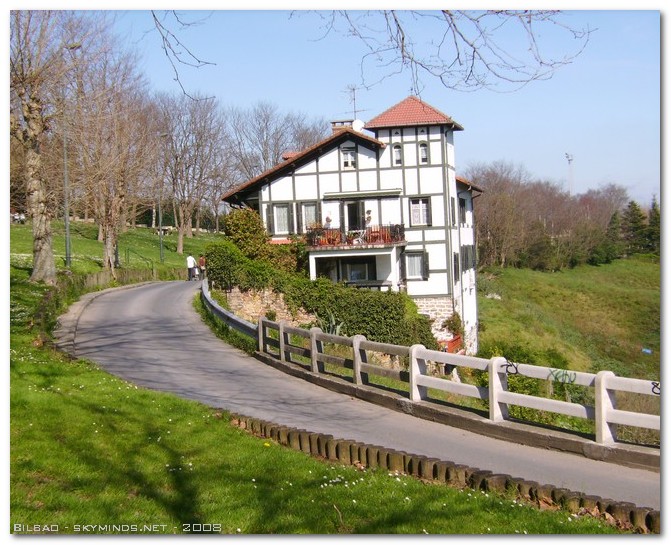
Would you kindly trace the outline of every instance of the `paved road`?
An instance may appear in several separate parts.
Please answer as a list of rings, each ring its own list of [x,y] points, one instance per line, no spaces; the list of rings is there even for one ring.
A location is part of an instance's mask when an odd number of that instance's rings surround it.
[[[478,435],[394,411],[316,386],[272,368],[217,339],[203,322],[192,307],[200,282],[162,282],[88,295],[70,309],[70,329],[76,325],[76,355],[96,362],[109,372],[142,386],[168,392],[215,407],[285,425],[444,460],[615,500],[632,502],[641,507],[660,509],[660,473],[624,467],[588,459],[576,455],[523,446]]]

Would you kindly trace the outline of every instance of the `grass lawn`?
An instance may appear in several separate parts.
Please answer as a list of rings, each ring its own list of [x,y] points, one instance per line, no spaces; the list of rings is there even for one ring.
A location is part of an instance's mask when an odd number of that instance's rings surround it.
[[[598,519],[556,511],[541,511],[516,499],[433,484],[379,470],[364,470],[318,460],[265,439],[256,438],[230,425],[225,412],[171,395],[136,387],[97,368],[92,362],[68,360],[42,343],[32,317],[47,288],[28,284],[26,266],[16,254],[13,238],[10,274],[10,532],[33,533],[56,529],[60,533],[178,533],[207,532],[231,534],[592,534],[620,532]],[[92,240],[88,263],[95,263],[95,245]],[[183,256],[170,257],[172,261],[179,267]],[[83,247],[84,242],[74,240],[73,248]]]
[[[499,345],[514,345],[528,347],[533,351],[555,350],[568,361],[568,367],[573,370],[591,372],[607,369],[621,376],[653,380],[660,379],[660,364],[661,270],[660,263],[640,258],[631,258],[596,267],[587,265],[556,273],[539,272],[526,269],[498,269],[481,273],[478,278],[479,290],[478,306],[481,328],[479,339],[481,348]],[[642,349],[648,349],[653,353],[649,354]]]

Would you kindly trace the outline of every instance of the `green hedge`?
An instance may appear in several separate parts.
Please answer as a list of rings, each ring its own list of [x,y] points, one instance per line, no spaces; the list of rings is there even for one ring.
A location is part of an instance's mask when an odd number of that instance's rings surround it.
[[[413,301],[406,294],[395,292],[384,292],[353,288],[322,278],[312,281],[303,277],[276,270],[268,262],[248,259],[230,240],[207,246],[208,278],[215,289],[229,289],[237,286],[241,291],[270,289],[283,294],[286,303],[292,311],[302,309],[325,319],[332,315],[338,324],[342,324],[341,333],[348,336],[360,334],[372,341],[408,346],[419,343],[436,350],[438,345],[432,334],[429,319],[419,314]]]

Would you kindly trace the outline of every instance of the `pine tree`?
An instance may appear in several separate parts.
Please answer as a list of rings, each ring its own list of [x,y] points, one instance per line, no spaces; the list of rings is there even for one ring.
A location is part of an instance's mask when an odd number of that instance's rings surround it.
[[[624,244],[624,252],[628,255],[646,251],[647,247],[647,228],[645,215],[638,204],[634,201],[630,201],[623,213],[622,220],[622,237]]]
[[[653,196],[651,207],[648,214],[648,224],[646,232],[647,244],[647,250],[652,253],[659,256],[660,254],[661,232],[661,218],[660,209],[655,196]]]

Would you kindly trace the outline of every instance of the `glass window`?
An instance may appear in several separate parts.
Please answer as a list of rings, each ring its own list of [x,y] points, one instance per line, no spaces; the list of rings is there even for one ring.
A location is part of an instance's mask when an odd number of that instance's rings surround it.
[[[368,280],[368,268],[366,263],[354,263],[347,265],[347,279],[351,281]]]
[[[287,204],[274,205],[274,214],[275,228],[274,230],[276,234],[289,233],[289,205]]]
[[[426,252],[414,251],[405,253],[405,279],[418,279],[427,280],[429,275],[428,270],[428,255]]]
[[[462,198],[459,198],[459,220],[460,224],[466,224],[466,200]]]
[[[426,143],[420,143],[419,146],[419,154],[420,164],[424,164],[428,163],[428,147]]]
[[[342,148],[341,150],[343,162],[343,168],[356,168],[356,159],[355,152],[354,148]]]
[[[402,157],[401,146],[397,144],[398,145],[394,145],[393,150],[393,155],[394,165],[401,165],[402,163]]]
[[[408,278],[421,278],[423,269],[422,254],[407,254],[407,274]]]
[[[431,225],[430,216],[430,206],[428,198],[416,198],[410,200],[411,216],[411,226]]]
[[[308,203],[303,205],[303,212],[304,226],[304,230],[313,227],[317,224],[317,203]]]

